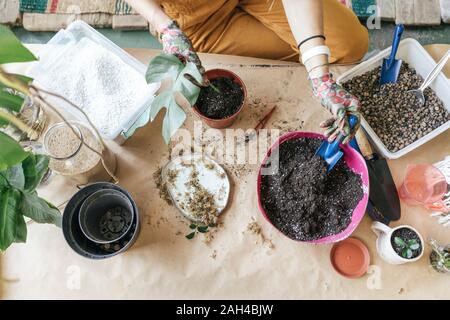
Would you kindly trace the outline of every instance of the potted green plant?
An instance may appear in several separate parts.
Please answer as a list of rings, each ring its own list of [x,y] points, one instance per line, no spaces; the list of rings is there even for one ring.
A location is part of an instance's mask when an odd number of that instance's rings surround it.
[[[235,121],[245,105],[247,93],[244,83],[237,75],[230,71],[222,69],[207,70],[206,75],[211,83],[209,87],[201,87],[202,76],[195,65],[190,62],[183,64],[176,56],[163,53],[157,56],[151,60],[148,66],[146,74],[146,79],[148,83],[153,83],[161,81],[165,81],[163,87],[154,100],[146,116],[141,119],[138,125],[142,122],[153,121],[162,108],[167,109],[163,122],[162,132],[165,142],[168,143],[170,139],[182,125],[186,119],[186,115],[178,101],[179,93],[186,100],[196,114],[209,126],[215,128],[224,128],[229,126]],[[225,108],[229,108],[229,102],[234,103],[231,110],[211,110],[211,105],[216,105],[215,101],[219,101],[219,104]],[[209,115],[208,110],[219,115],[212,117]]]
[[[430,239],[430,241],[429,241],[432,251],[430,255],[430,263],[433,268],[437,271],[441,273],[450,274],[450,245],[448,245],[444,247],[439,245],[434,239]]]
[[[51,223],[61,227],[61,216],[59,210],[51,204],[38,196],[36,190],[48,169],[49,158],[45,155],[35,154],[29,151],[25,151],[19,143],[4,132],[0,132],[0,251],[5,251],[13,242],[26,242],[27,228],[25,216],[39,223]],[[38,133],[17,116],[27,97],[40,99],[40,94],[31,87],[31,79],[23,76],[8,73],[0,66],[0,127],[12,125],[26,134],[29,139],[35,139]],[[19,41],[7,27],[0,25],[0,65],[8,63],[33,61],[37,58],[26,48]]]

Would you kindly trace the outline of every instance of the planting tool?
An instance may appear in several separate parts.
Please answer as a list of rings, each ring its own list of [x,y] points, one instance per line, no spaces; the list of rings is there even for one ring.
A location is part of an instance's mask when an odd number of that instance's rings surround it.
[[[343,153],[339,148],[339,146],[346,136],[340,133],[339,136],[331,143],[326,140],[324,140],[316,152],[316,154],[325,160],[328,164],[328,172],[332,170],[333,168],[342,157]],[[350,116],[349,121],[350,127],[353,128],[357,123],[357,118],[354,116]]]
[[[270,119],[277,106],[275,105],[258,123],[254,128],[255,132],[254,132],[250,134],[246,134],[245,138],[245,142],[249,142],[254,136],[258,134],[258,131],[264,128],[267,123]]]
[[[358,130],[355,137],[349,144],[364,156],[369,171],[370,188],[369,201],[367,209],[368,214],[373,220],[388,224],[392,221],[396,221],[400,219],[401,215],[401,208],[398,194],[396,186],[392,177],[391,172],[386,160],[373,151],[370,144],[362,130]]]
[[[426,99],[424,95],[424,91],[436,78],[440,73],[445,66],[447,62],[450,57],[450,50],[449,50],[432,70],[425,79],[420,87],[417,89],[412,90],[408,91],[416,96],[422,106],[426,103]]]
[[[321,244],[327,244],[341,241],[349,237],[353,232],[361,221],[365,214],[369,197],[369,177],[367,167],[363,157],[354,149],[348,145],[342,145],[341,147],[343,154],[343,160],[350,169],[361,176],[362,183],[362,187],[364,194],[362,198],[353,211],[350,224],[340,233],[311,241],[297,241],[302,243]],[[265,158],[262,163],[258,174],[257,187],[258,204],[260,211],[267,221],[277,229],[268,216],[262,204],[261,191],[262,175],[271,174],[270,164],[273,161],[277,161],[277,151],[280,145],[287,141],[302,138],[327,140],[325,136],[317,133],[307,132],[289,132],[280,137],[272,146],[268,151]]]
[[[380,79],[380,85],[391,83],[396,83],[397,81],[400,70],[402,64],[402,60],[395,60],[396,56],[402,35],[405,27],[401,24],[396,26],[394,32],[394,36],[392,46],[391,53],[388,59],[383,59],[381,74]]]

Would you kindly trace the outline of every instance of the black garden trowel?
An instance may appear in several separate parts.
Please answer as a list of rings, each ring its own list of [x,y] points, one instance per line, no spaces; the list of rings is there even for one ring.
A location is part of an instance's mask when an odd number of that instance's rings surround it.
[[[364,156],[368,168],[370,185],[369,198],[369,202],[367,208],[367,212],[372,219],[388,225],[392,221],[396,221],[400,219],[401,215],[401,207],[396,186],[393,180],[390,169],[386,160],[373,151],[362,129],[359,129],[355,138],[349,144]]]

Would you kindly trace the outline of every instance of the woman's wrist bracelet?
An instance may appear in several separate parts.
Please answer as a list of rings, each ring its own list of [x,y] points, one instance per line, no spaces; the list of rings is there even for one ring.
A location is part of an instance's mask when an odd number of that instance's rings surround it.
[[[325,42],[326,38],[324,35],[315,35],[310,37],[309,37],[305,39],[298,44],[297,48],[300,50],[300,47],[305,43],[313,39],[320,38],[322,38]]]

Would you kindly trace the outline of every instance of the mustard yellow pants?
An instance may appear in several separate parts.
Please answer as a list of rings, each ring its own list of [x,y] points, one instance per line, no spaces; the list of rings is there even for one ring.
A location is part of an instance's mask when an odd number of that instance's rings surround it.
[[[193,43],[195,49],[200,52],[228,54],[280,60],[299,61],[299,54],[296,42],[290,29],[281,0],[161,0],[161,6],[166,13],[177,22]],[[331,51],[330,63],[352,63],[360,60],[368,50],[368,33],[365,27],[361,25],[355,14],[349,9],[335,0],[315,0],[324,2],[324,27],[327,44]]]

